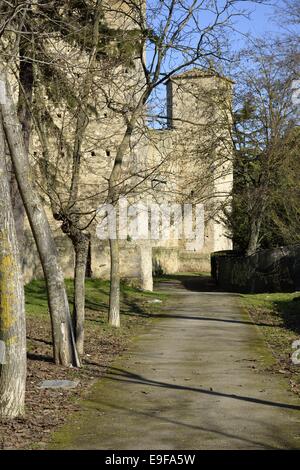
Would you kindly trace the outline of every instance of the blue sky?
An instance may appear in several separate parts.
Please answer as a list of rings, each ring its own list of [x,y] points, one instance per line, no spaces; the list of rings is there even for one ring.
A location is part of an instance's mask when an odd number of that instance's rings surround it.
[[[258,38],[271,39],[272,36],[276,36],[277,38],[286,33],[286,26],[284,26],[282,18],[277,9],[283,6],[285,0],[266,0],[266,4],[256,4],[247,0],[240,0],[235,7],[239,11],[242,9],[247,12],[247,17],[239,15],[234,18],[234,28],[236,32],[232,31],[228,31],[229,45],[230,52],[237,52],[245,47],[249,47],[249,43],[246,37],[249,33],[251,39]],[[161,99],[159,100],[164,103],[165,95],[164,85],[157,90],[157,96]],[[226,73],[230,74],[230,70],[226,68]],[[221,3],[225,0],[217,0]]]
[[[284,0],[264,0],[264,4],[255,3],[255,0],[237,0],[231,12],[236,11],[237,15],[230,20],[233,22],[233,29],[227,29],[227,35],[229,42],[229,47],[233,53],[249,44],[246,37],[247,34],[253,39],[258,37],[266,39],[276,36],[284,35],[286,31],[282,17],[278,10],[280,7],[284,8]],[[203,28],[215,20],[214,14],[206,13],[201,12],[197,14],[200,22],[199,23]],[[225,4],[225,0],[216,0],[219,7]],[[242,10],[246,15],[241,14]],[[149,0],[148,6],[152,1]],[[158,24],[161,21],[158,18]]]
[[[244,34],[250,33],[253,36],[262,36],[267,38],[275,34],[279,35],[281,34],[285,34],[286,30],[286,26],[282,22],[280,25],[281,18],[280,14],[275,15],[277,9],[283,6],[283,0],[270,0],[268,5],[256,5],[249,1],[244,1],[239,4],[244,6],[242,8],[251,12],[249,18],[239,17],[236,20],[236,26],[238,30]],[[239,36],[240,40],[241,36]]]
[[[252,2],[244,1],[245,6],[244,8],[252,12],[249,19],[241,17],[239,17],[237,21],[237,25],[238,29],[244,33],[250,33],[256,35],[260,35],[266,33],[275,32],[279,32],[279,27],[271,18],[275,11],[275,7],[270,5],[254,5]],[[282,2],[279,0],[275,3],[279,6]]]

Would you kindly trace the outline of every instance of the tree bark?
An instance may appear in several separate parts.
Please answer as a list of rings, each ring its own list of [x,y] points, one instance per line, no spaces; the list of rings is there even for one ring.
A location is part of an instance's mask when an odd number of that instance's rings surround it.
[[[264,174],[266,178],[266,182],[264,184],[264,188],[263,195],[256,203],[256,207],[254,211],[250,220],[250,236],[248,245],[246,251],[246,255],[250,256],[256,253],[258,249],[262,223],[266,212],[268,201],[267,193],[268,189],[268,168],[264,169]]]
[[[75,243],[74,242],[75,259],[74,282],[74,307],[73,318],[75,335],[77,351],[79,355],[83,355],[84,351],[84,332],[85,310],[85,281],[86,269],[89,245],[89,241],[88,237],[81,234],[81,240]]]
[[[4,129],[19,189],[36,243],[44,273],[47,286],[49,309],[51,317],[54,355],[55,363],[67,366],[81,366],[76,349],[69,307],[62,270],[58,262],[58,256],[56,247],[50,227],[42,204],[33,184],[29,161],[24,145],[23,137],[15,108],[4,71],[0,71],[0,82],[6,96],[4,101],[1,105],[1,109]]]
[[[25,311],[24,292],[20,262],[19,251],[10,195],[10,189],[5,157],[5,142],[1,116],[0,117],[0,339],[5,345],[5,355],[0,366],[0,418],[14,418],[24,415],[26,376],[26,330]]]
[[[251,255],[255,254],[258,248],[258,243],[259,239],[262,220],[262,216],[258,216],[257,218],[253,218],[250,225],[250,237],[246,253],[247,256],[251,256]]]
[[[116,234],[117,238],[115,239],[110,239],[110,259],[111,263],[110,278],[110,288],[109,311],[108,317],[110,325],[117,327],[121,326],[120,325],[120,262],[118,233]],[[130,145],[130,140],[136,120],[135,115],[127,125],[126,131],[118,148],[117,153],[112,170],[110,175],[109,182],[108,197],[111,204],[116,204],[120,196],[118,189],[118,185],[120,178],[123,159]]]
[[[25,151],[29,154],[30,139],[32,123],[31,107],[33,95],[33,63],[25,59],[27,55],[28,44],[30,41],[21,34],[20,38],[19,53],[19,58],[20,62],[19,67],[19,84],[18,111],[18,116],[22,127]],[[18,187],[17,181],[14,172],[11,172],[10,189],[17,236],[21,254],[21,264],[23,267],[23,252],[22,248],[24,245],[24,231],[25,209]]]
[[[93,47],[89,59],[89,63],[85,75],[76,113],[77,118],[76,120],[75,135],[72,159],[72,176],[68,200],[65,207],[56,204],[57,197],[54,190],[54,181],[50,179],[47,173],[47,164],[49,161],[49,151],[47,141],[47,135],[43,128],[37,123],[38,132],[44,155],[44,164],[42,170],[48,186],[48,194],[50,195],[51,205],[53,215],[56,220],[62,221],[61,229],[68,236],[72,242],[75,255],[74,278],[74,298],[73,321],[77,351],[80,356],[84,351],[84,330],[85,308],[85,278],[89,248],[89,242],[90,238],[80,227],[80,218],[78,214],[74,214],[78,199],[82,154],[82,145],[87,127],[89,123],[88,114],[88,108],[89,100],[94,74],[93,69],[97,54],[99,43],[99,24],[101,13],[101,1],[98,0],[96,5],[94,21],[93,38]]]
[[[120,327],[120,284],[119,261],[119,243],[118,239],[110,239],[110,256],[111,260],[110,283],[109,313],[108,318],[109,324],[115,327]]]

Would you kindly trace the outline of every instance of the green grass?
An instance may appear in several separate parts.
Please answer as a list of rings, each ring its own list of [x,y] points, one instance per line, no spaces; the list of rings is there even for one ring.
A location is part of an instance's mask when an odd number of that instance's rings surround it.
[[[248,312],[264,337],[277,361],[277,364],[281,371],[285,371],[291,375],[291,383],[294,390],[300,393],[300,367],[292,364],[290,356],[293,352],[292,345],[293,341],[300,338],[300,298],[299,293],[272,293],[268,294],[245,294],[241,295],[241,301],[243,306]]]
[[[85,342],[86,350],[93,354],[98,351],[100,355],[111,351],[113,355],[115,351],[123,350],[128,341],[132,340],[155,318],[160,311],[162,303],[151,303],[152,298],[158,298],[165,303],[168,295],[157,292],[145,292],[121,282],[121,328],[113,328],[108,322],[109,289],[110,285],[109,281],[97,279],[86,279],[85,317]],[[52,356],[50,315],[48,313],[47,292],[44,280],[34,280],[25,286],[25,294],[27,325],[27,345],[29,353],[41,356]],[[73,279],[65,280],[71,313],[73,309]]]
[[[300,334],[300,301],[293,300],[299,297],[299,293],[270,293],[268,294],[245,294],[241,295],[243,305],[251,312],[257,313],[263,322],[264,317],[269,322],[275,326],[280,327],[295,334]]]
[[[26,312],[29,316],[33,315],[43,316],[48,314],[48,309],[46,285],[44,280],[34,280],[25,286],[25,292]],[[89,310],[100,311],[107,310],[109,298],[109,290],[110,286],[109,281],[97,279],[87,279],[85,284],[86,288],[86,308]],[[131,287],[124,283],[121,283],[121,296],[122,300],[121,307],[122,312],[127,312],[129,307],[134,306],[134,304],[146,302],[154,298],[164,299],[166,295],[156,292],[144,292],[136,288]],[[72,310],[73,298],[73,280],[68,279],[65,280],[69,302]]]

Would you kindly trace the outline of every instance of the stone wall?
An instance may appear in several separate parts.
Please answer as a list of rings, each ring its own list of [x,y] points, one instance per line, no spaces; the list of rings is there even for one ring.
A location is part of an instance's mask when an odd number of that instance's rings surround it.
[[[232,251],[226,251],[216,252],[211,255],[211,267],[212,275],[220,289],[231,291],[249,293],[276,292],[292,292],[300,290],[300,245],[294,245],[273,249],[263,250],[251,256],[245,257],[241,253]]]
[[[38,253],[34,239],[29,228],[24,230],[24,241],[22,244],[22,267],[24,282],[27,283],[34,279],[38,279],[43,277],[43,273]],[[66,278],[72,278],[74,273],[74,258],[72,245],[70,240],[58,231],[55,234],[55,242],[58,250],[60,263]]]
[[[92,236],[90,250],[90,268],[92,277],[109,279],[110,273],[110,258],[109,243],[98,239]],[[139,252],[143,253],[141,247],[129,242],[122,242],[120,249],[120,261],[121,277],[135,280],[141,278],[141,266]],[[33,279],[43,278],[43,273],[35,243],[30,231],[26,230],[24,233],[24,239],[23,276],[26,283]],[[72,278],[74,274],[74,255],[71,241],[64,235],[60,235],[59,232],[55,234],[55,242],[58,249],[59,256],[59,260],[66,278]]]
[[[181,272],[210,272],[210,254],[198,252],[188,251],[175,247],[152,247],[147,243],[138,243],[122,241],[120,245],[120,261],[121,277],[129,282],[149,290],[152,288],[151,265],[152,264],[154,275],[169,274],[175,274]],[[110,255],[108,242],[92,237],[90,248],[90,275],[96,278],[109,279],[110,273]],[[29,230],[26,230],[24,234],[25,240],[24,246],[23,269],[24,282],[26,283],[33,279],[43,278],[43,274],[37,250],[32,236]],[[73,249],[70,240],[65,236],[58,233],[55,234],[55,241],[57,245],[59,254],[59,260],[66,278],[72,278],[74,271],[74,260]]]
[[[154,275],[171,274],[190,272],[210,272],[210,256],[208,253],[194,252],[190,252],[177,248],[167,248],[157,247],[153,249],[153,269]]]

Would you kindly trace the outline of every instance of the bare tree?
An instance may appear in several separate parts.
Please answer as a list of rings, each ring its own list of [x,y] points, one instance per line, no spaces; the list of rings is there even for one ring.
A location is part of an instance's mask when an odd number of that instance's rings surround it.
[[[79,187],[81,168],[82,150],[82,146],[86,131],[89,121],[88,117],[89,103],[100,39],[99,35],[100,21],[102,14],[101,6],[102,2],[98,0],[93,13],[93,20],[91,36],[91,47],[86,68],[84,72],[81,89],[79,91],[78,102],[76,112],[77,116],[72,155],[72,172],[70,189],[67,203],[58,210],[54,208],[54,215],[56,219],[63,222],[62,227],[63,231],[68,235],[72,242],[75,254],[74,287],[74,309],[73,316],[77,350],[81,356],[84,351],[84,330],[85,308],[85,280],[86,268],[89,244],[89,235],[80,226],[80,214],[73,209],[76,207],[79,196]],[[52,208],[55,200],[52,197]]]
[[[34,67],[39,61],[44,42],[53,37],[60,37],[62,30],[67,37],[71,29],[66,27],[68,23],[65,19],[69,11],[63,11],[61,21],[57,22],[55,6],[53,2],[47,3],[39,2],[33,5],[32,2],[5,2],[1,11],[2,26],[1,33],[3,40],[1,44],[3,61],[7,64],[10,71],[15,74],[19,84],[18,116],[23,130],[25,156],[29,164],[29,147],[31,135],[33,108],[32,109],[35,81],[35,74]],[[56,275],[51,279],[46,278],[51,275],[50,262],[47,266],[43,265],[46,260],[45,256],[41,256],[41,245],[38,249],[42,263],[47,285],[50,311],[52,321],[54,342],[55,358],[56,362],[63,361],[66,365],[70,359],[74,365],[79,364],[77,353],[72,345],[72,336],[69,307],[62,277],[62,273],[57,260],[54,260],[53,255],[57,255],[52,235],[48,229],[48,235],[52,237],[52,246],[55,250],[51,255],[50,250],[48,257],[52,257],[52,275]],[[12,177],[12,191],[14,208],[19,236],[20,241],[23,233],[24,209],[17,186],[15,177],[13,172]],[[69,360],[64,353],[59,351],[63,347],[58,343],[68,341],[68,337],[71,342],[69,346]],[[55,284],[59,285],[59,289],[64,291],[59,294],[63,303],[58,304],[57,299],[50,299],[51,295],[56,291]],[[65,315],[66,320],[62,322],[67,325],[68,334],[63,333],[59,319]],[[58,23],[60,25],[56,33]],[[72,8],[77,8],[73,4]],[[35,238],[39,235],[35,233]]]
[[[11,201],[8,174],[6,166],[5,139],[1,116],[0,119],[0,217],[0,314],[0,339],[5,346],[0,364],[0,418],[14,418],[24,415],[26,375],[26,332],[25,309],[24,292],[20,262],[20,258]]]
[[[285,8],[282,10],[285,14],[288,23],[294,25],[298,25],[300,22],[300,6],[298,1],[296,0],[284,0]]]
[[[26,152],[18,118],[4,71],[2,70],[0,76],[0,84],[5,93],[6,99],[1,105],[1,110],[6,138],[10,152],[13,165],[20,192],[37,246],[44,272],[47,285],[49,305],[52,325],[54,354],[55,362],[64,365],[80,365],[76,350],[71,322],[69,307],[64,281],[63,273],[58,263],[58,257],[56,248],[48,221],[43,206],[37,193],[33,185],[28,157]]]

